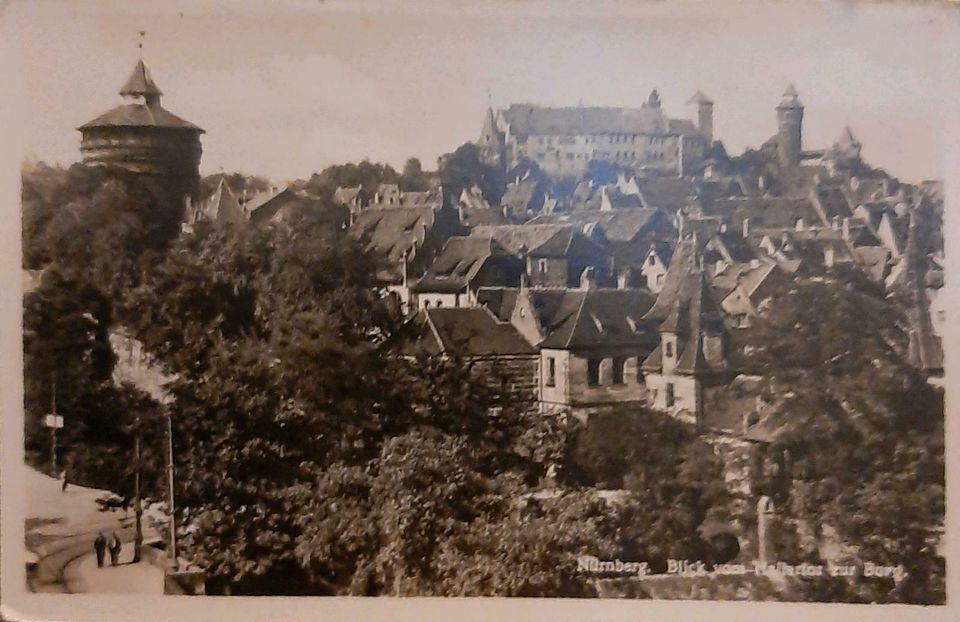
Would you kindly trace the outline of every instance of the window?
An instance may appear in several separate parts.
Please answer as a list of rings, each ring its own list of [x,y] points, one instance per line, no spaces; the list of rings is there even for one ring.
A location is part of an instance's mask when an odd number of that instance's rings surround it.
[[[661,285],[663,281],[663,274],[658,274],[656,277],[656,283],[657,285]]]
[[[436,305],[438,308],[443,306],[443,301],[440,299],[438,299],[436,303]]]
[[[675,401],[674,390],[674,385],[671,383],[667,383],[665,386],[665,403],[666,407],[672,407]]]
[[[538,271],[541,275],[546,273],[547,271],[547,260],[545,259],[539,259],[538,262]]]
[[[642,367],[643,361],[643,357],[639,356],[638,355],[636,365],[636,380],[638,384],[645,384],[645,380]]]
[[[652,266],[656,264],[656,260],[655,256],[651,254],[649,257],[648,262],[649,265]]]
[[[556,387],[556,372],[555,361],[554,357],[547,357],[546,376],[545,385],[548,387]]]
[[[673,358],[673,341],[666,341],[664,344],[664,352],[666,358]]]
[[[595,387],[599,385],[599,381],[600,359],[588,359],[587,364],[587,380],[588,386]]]
[[[620,385],[624,384],[624,373],[625,359],[621,358],[613,358],[612,377],[612,381],[614,385]]]

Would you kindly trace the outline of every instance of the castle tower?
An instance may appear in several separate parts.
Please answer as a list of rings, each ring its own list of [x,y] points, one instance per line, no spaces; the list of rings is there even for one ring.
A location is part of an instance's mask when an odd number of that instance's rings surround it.
[[[708,142],[713,142],[713,101],[704,95],[701,91],[697,90],[687,104],[693,104],[697,106],[698,129]]]
[[[202,151],[200,136],[204,131],[197,126],[167,111],[160,104],[161,93],[141,59],[119,93],[125,99],[124,103],[78,128],[81,133],[81,151],[84,164],[91,166],[111,166],[146,176],[156,181],[155,187],[162,190],[177,210],[182,206],[185,197],[195,197],[199,190],[199,164]]]
[[[800,163],[802,154],[802,123],[804,108],[792,83],[786,90],[780,103],[777,108],[778,133],[777,137],[778,157],[781,167],[786,168],[796,166]]]

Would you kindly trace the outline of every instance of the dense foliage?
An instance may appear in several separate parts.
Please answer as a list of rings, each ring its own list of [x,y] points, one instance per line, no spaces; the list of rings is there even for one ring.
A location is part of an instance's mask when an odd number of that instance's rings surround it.
[[[801,282],[781,298],[774,300],[756,335],[755,357],[769,369],[772,395],[783,396],[777,414],[786,422],[772,449],[787,456],[793,486],[781,497],[789,516],[823,537],[825,531],[835,532],[845,560],[895,566],[903,564],[909,576],[902,582],[862,578],[840,586],[821,581],[810,584],[814,597],[859,601],[943,602],[943,561],[935,549],[944,514],[944,428],[942,391],[926,383],[925,378],[905,362],[906,339],[902,314],[877,288],[854,274],[838,274],[831,278]],[[819,553],[797,542],[796,557],[816,558]]]

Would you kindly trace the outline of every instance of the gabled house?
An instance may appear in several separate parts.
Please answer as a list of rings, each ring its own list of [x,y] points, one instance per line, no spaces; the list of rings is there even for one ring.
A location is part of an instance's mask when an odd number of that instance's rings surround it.
[[[509,224],[501,211],[493,208],[483,196],[482,190],[478,186],[462,189],[458,202],[458,208],[460,221],[463,226],[470,228],[483,225],[502,225]]]
[[[472,235],[492,238],[505,248],[525,260],[528,283],[533,286],[544,287],[579,287],[582,275],[587,268],[593,268],[597,279],[601,282],[608,281],[611,261],[607,252],[598,240],[602,240],[602,231],[594,231],[591,236],[571,225],[505,225],[501,226],[480,226],[473,229]]]
[[[468,308],[422,308],[408,323],[409,329],[404,349],[409,356],[425,355],[429,356],[456,357],[479,372],[489,383],[489,387],[503,404],[512,406],[528,401],[531,407],[536,404],[539,356],[536,349],[509,322],[501,321],[488,310],[481,307]]]
[[[654,294],[660,294],[672,257],[672,250],[666,242],[655,242],[650,244],[639,269],[641,276],[641,284]]]
[[[540,349],[540,401],[545,411],[573,408],[575,412],[620,402],[641,401],[645,398],[646,388],[638,366],[656,345],[656,335],[651,325],[642,321],[643,315],[653,303],[653,297],[648,292],[638,289],[600,289],[562,290],[523,288],[516,294],[510,320],[528,341]],[[511,299],[484,293],[481,298],[500,305]]]
[[[369,209],[360,213],[348,230],[348,235],[359,241],[367,251],[378,254],[385,264],[375,277],[379,285],[396,296],[405,310],[411,304],[409,285],[423,275],[443,246],[447,239],[462,232],[456,212],[449,209],[435,209],[431,206],[410,208]]]
[[[476,306],[476,294],[479,288],[492,286],[515,287],[519,285],[524,269],[524,263],[521,258],[507,250],[492,238],[477,236],[449,238],[440,253],[422,278],[411,286],[410,290],[415,298],[417,308],[463,307]]]
[[[708,276],[721,308],[735,327],[749,326],[752,319],[757,317],[764,302],[776,294],[787,282],[786,276],[773,260],[762,261],[755,259],[748,263],[735,263],[724,266],[720,271]]]
[[[380,183],[375,192],[373,201],[371,207],[379,209],[398,207],[400,206],[401,191],[398,184]]]
[[[542,210],[546,196],[546,190],[544,182],[539,178],[527,171],[525,175],[517,178],[508,185],[500,201],[500,209],[505,218],[513,222],[524,222],[537,214]]]
[[[362,184],[357,186],[349,187],[338,186],[334,193],[332,200],[336,205],[348,208],[352,214],[361,210],[362,204]]]

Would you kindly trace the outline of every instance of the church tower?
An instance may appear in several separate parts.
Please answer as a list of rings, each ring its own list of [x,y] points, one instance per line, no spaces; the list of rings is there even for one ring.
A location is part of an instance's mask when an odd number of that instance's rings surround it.
[[[162,93],[141,59],[119,92],[124,99],[124,103],[78,128],[81,133],[81,151],[84,164],[91,166],[110,166],[139,174],[154,182],[152,186],[165,195],[175,209],[180,209],[187,197],[195,198],[199,190],[199,165],[202,151],[200,136],[204,131],[197,126],[171,113],[160,105]]]
[[[489,164],[500,167],[504,166],[505,162],[505,140],[504,133],[499,129],[495,114],[492,108],[488,108],[481,131],[481,135],[477,144],[480,149],[482,159]]]
[[[789,168],[799,165],[802,155],[802,123],[804,108],[792,83],[786,90],[780,103],[777,107],[778,132],[777,139],[778,158],[781,168]]]

